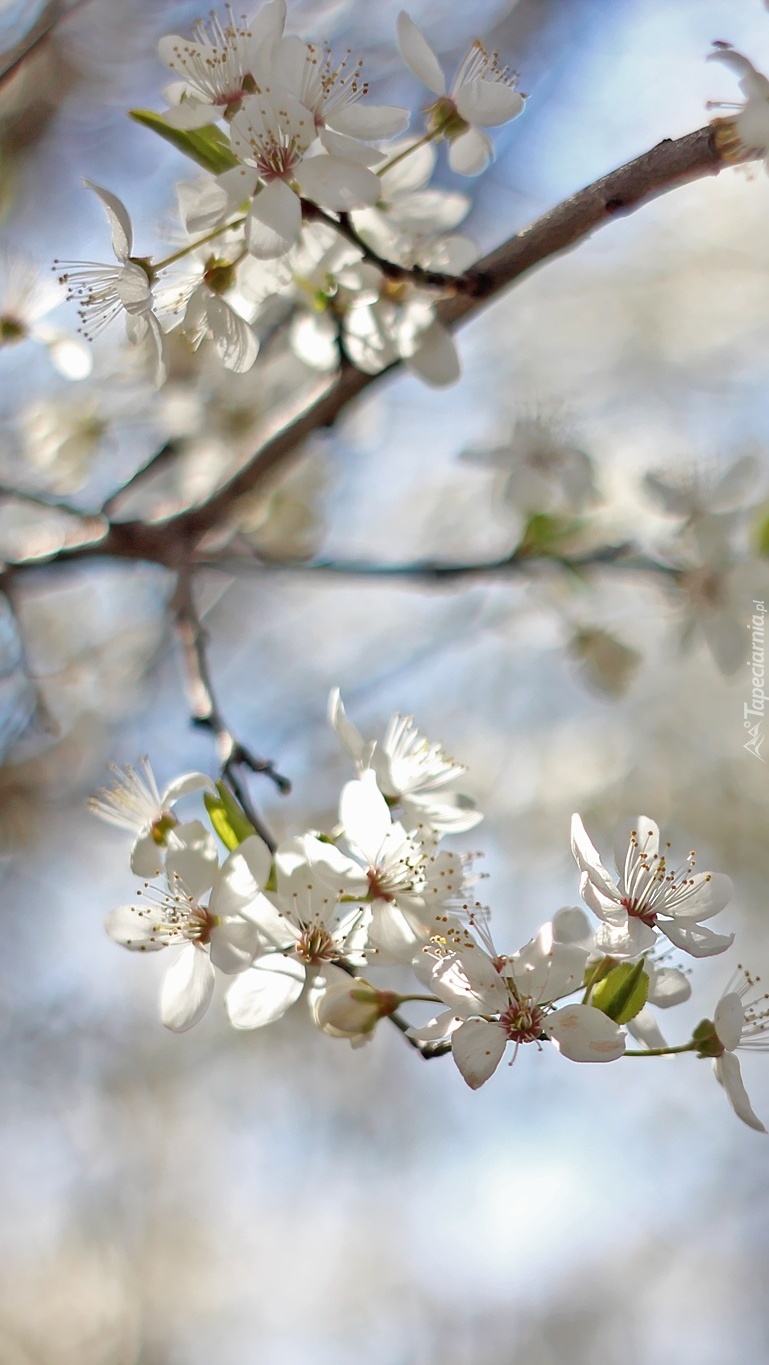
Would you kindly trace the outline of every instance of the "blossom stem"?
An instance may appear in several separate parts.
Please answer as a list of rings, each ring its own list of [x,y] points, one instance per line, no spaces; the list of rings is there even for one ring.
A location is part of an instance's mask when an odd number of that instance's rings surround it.
[[[228,230],[244,224],[246,215],[243,215],[232,222],[219,226],[195,241],[190,243],[157,263],[153,263],[153,271],[157,272],[169,266],[201,246],[221,235]]]
[[[441,124],[412,144],[397,154],[376,171],[377,175],[381,176],[399,164],[420,147],[427,145],[442,136],[445,129],[448,125],[448,120],[444,120]]]
[[[698,1045],[695,1040],[691,1040],[685,1044],[637,1050],[626,1050],[622,1056],[633,1057],[660,1056],[696,1051]]]

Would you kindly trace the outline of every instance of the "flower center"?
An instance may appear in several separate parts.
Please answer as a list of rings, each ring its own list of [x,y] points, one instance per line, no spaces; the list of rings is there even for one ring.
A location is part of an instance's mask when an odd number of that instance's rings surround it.
[[[512,1002],[507,1011],[501,1015],[499,1022],[510,1040],[518,1044],[537,1041],[542,1036],[545,1013],[540,1007],[535,1005],[529,996]]]
[[[324,925],[314,924],[306,927],[301,933],[296,946],[296,955],[301,959],[309,964],[318,964],[335,960],[338,956],[338,950],[331,935]]]

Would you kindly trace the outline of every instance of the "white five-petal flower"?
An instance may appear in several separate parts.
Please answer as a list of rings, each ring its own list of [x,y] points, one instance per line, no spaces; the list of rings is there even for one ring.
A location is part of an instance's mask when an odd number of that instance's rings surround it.
[[[256,905],[271,865],[271,855],[257,835],[251,836],[218,867],[213,838],[201,825],[182,840],[178,831],[174,848],[169,848],[166,863],[167,888],[158,890],[147,885],[138,894],[142,901],[118,907],[107,916],[106,927],[111,939],[134,951],[147,952],[177,945],[182,949],[166,975],[161,991],[161,1020],[171,1030],[184,1031],[199,1021],[207,1009],[213,993],[216,968],[230,976],[247,970],[260,945],[259,931],[252,919],[243,917]],[[210,890],[207,902],[202,900]]]
[[[449,93],[441,66],[423,34],[403,10],[397,20],[398,43],[402,57],[411,72],[439,97],[427,110],[429,131],[441,133],[450,141],[449,161],[452,169],[461,174],[476,175],[483,171],[492,154],[492,144],[481,128],[501,125],[510,121],[523,111],[524,98],[515,88],[515,78],[508,68],[499,66],[498,54],[488,52],[479,40],[475,40],[462,62]]]
[[[208,30],[201,21],[193,26],[194,41],[173,34],[162,37],[158,47],[159,57],[181,80],[181,85],[167,94],[177,96],[178,102],[164,115],[166,123],[178,128],[191,129],[203,127],[237,111],[243,99],[254,92],[257,80],[265,77],[271,68],[275,50],[282,36],[286,15],[286,0],[274,0],[263,7],[254,21],[238,25],[230,8],[228,24],[213,13]]]
[[[595,936],[595,947],[607,955],[631,959],[654,948],[658,929],[678,948],[698,958],[725,951],[733,943],[734,935],[717,935],[702,925],[702,921],[716,915],[731,898],[733,887],[728,876],[709,872],[695,873],[693,852],[679,869],[669,869],[666,848],[661,853],[659,829],[654,821],[642,815],[631,833],[627,847],[618,848],[617,865],[620,873],[616,879],[606,870],[577,813],[572,818],[572,851],[581,871],[580,893],[588,906],[603,922]]]
[[[579,1062],[613,1061],[624,1053],[625,1034],[611,1019],[591,1005],[569,1004],[555,1009],[553,1003],[581,987],[588,956],[580,947],[555,940],[552,924],[545,924],[537,936],[512,957],[490,956],[475,943],[459,953],[444,950],[440,945],[423,953],[413,965],[434,993],[450,1007],[423,1029],[411,1029],[412,1036],[429,1040],[450,1032],[453,1057],[465,1081],[473,1090],[481,1086],[496,1070],[510,1041],[518,1046],[549,1039],[564,1056]]]

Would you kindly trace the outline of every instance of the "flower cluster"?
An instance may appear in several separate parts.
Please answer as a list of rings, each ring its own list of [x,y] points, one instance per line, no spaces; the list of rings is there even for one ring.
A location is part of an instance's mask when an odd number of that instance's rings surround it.
[[[578,815],[573,816],[572,849],[581,874],[580,892],[596,923],[579,907],[558,908],[530,941],[512,953],[500,953],[492,937],[489,912],[474,897],[473,857],[444,847],[446,836],[471,831],[482,818],[472,798],[460,790],[465,768],[421,733],[410,716],[394,715],[380,739],[366,739],[349,718],[337,689],[330,696],[329,719],[357,772],[342,788],[334,824],[328,831],[308,830],[269,848],[225,782],[187,773],[160,791],[146,759],[138,769],[116,770],[118,781],[91,802],[96,813],[134,833],[130,868],[145,880],[133,901],[110,912],[106,929],[115,942],[141,952],[181,948],[162,985],[161,1018],[177,1032],[197,1023],[210,1003],[218,974],[230,979],[223,1002],[233,1027],[245,1031],[273,1024],[298,1002],[304,1002],[317,1029],[358,1046],[370,1040],[380,1019],[391,1018],[426,1057],[449,1051],[466,1083],[474,1090],[489,1080],[509,1047],[552,1045],[563,1057],[580,1064],[687,1051],[714,1058],[716,1074],[740,1118],[760,1129],[743,1089],[735,1050],[765,1038],[764,1010],[751,977],[739,991],[727,990],[712,1018],[699,1024],[688,1043],[668,1048],[650,1006],[668,1008],[689,999],[689,974],[668,961],[672,948],[695,959],[725,952],[735,936],[715,933],[702,922],[717,915],[731,899],[732,883],[722,873],[696,872],[693,852],[674,870],[654,820],[641,816],[620,850],[616,877],[604,866]],[[209,823],[180,819],[176,806],[201,791]],[[406,1005],[432,1005],[432,1016],[412,1024],[399,1011]],[[627,1048],[628,1033],[642,1045],[639,1051]],[[227,852],[220,862],[215,834]]]
[[[244,373],[255,363],[262,332],[270,329],[276,298],[290,303],[295,335],[303,336],[297,320],[324,321],[314,344],[310,325],[299,344],[312,363],[326,369],[346,357],[371,373],[402,357],[431,384],[451,383],[460,372],[455,347],[435,316],[435,304],[476,256],[471,243],[444,235],[468,209],[463,196],[424,188],[434,166],[433,143],[446,139],[453,170],[470,176],[482,171],[493,147],[483,128],[502,125],[520,114],[525,103],[509,70],[477,40],[472,44],[449,94],[438,61],[419,29],[404,12],[398,19],[398,42],[407,68],[438,97],[426,110],[426,130],[387,153],[382,146],[407,129],[408,110],[369,102],[363,62],[348,51],[338,60],[329,49],[285,33],[285,0],[270,0],[252,23],[213,16],[209,25],[197,24],[192,39],[170,34],[159,41],[159,57],[178,80],[166,91],[171,104],[163,115],[141,113],[141,119],[208,170],[208,181],[178,187],[183,244],[160,261],[132,255],[132,230],[127,210],[113,193],[86,181],[99,197],[111,223],[115,265],[71,264],[59,277],[80,310],[82,330],[88,336],[124,313],[130,341],[151,344],[156,382],[162,384],[167,372],[164,334],[177,328],[196,347],[208,337],[225,368]],[[173,278],[164,272],[188,256],[191,269]]]

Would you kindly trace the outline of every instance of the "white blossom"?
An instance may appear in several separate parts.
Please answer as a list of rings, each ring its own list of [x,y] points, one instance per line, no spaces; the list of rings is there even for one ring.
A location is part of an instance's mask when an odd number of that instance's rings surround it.
[[[738,1050],[769,1051],[769,1028],[767,1024],[767,994],[757,992],[758,979],[741,970],[721,996],[714,1013],[713,1026],[721,1053],[713,1058],[714,1072],[737,1116],[750,1127],[758,1131],[766,1132],[766,1128],[753,1111],[742,1079],[740,1064],[736,1054]]]
[[[393,715],[380,742],[366,741],[347,716],[339,689],[333,689],[329,698],[329,720],[362,775],[368,767],[374,772],[379,789],[388,801],[398,803],[407,827],[424,825],[436,834],[465,832],[475,827],[483,817],[471,797],[445,789],[463,776],[467,768],[449,756],[440,743],[430,741],[418,730],[411,716]]]
[[[327,151],[360,159],[364,165],[379,162],[381,152],[361,148],[356,144],[391,138],[404,130],[409,120],[408,111],[394,106],[373,106],[361,102],[368,92],[368,86],[362,75],[362,59],[353,60],[350,51],[334,66],[330,50],[294,37],[283,39],[277,47],[271,66],[271,78],[282,88],[288,91],[312,113],[316,129]]]
[[[131,222],[126,208],[116,195],[86,179],[85,185],[92,189],[101,201],[111,228],[112,244],[117,264],[73,263],[59,276],[60,283],[67,285],[69,299],[77,303],[84,335],[92,337],[121,313],[125,314],[127,335],[130,342],[137,344],[145,339],[149,341],[153,355],[155,383],[159,386],[166,377],[167,367],[163,331],[153,308],[153,270],[148,260],[131,256],[133,238]]]
[[[189,773],[176,778],[160,791],[147,756],[139,760],[138,767],[110,765],[116,781],[111,788],[102,788],[89,802],[90,809],[106,821],[135,834],[130,861],[131,869],[137,876],[151,878],[159,875],[163,867],[163,850],[167,847],[171,832],[179,833],[181,827],[172,809],[176,802],[192,792],[206,790],[216,796],[216,787],[209,777],[200,773]]]
[[[81,340],[43,320],[61,301],[60,291],[52,279],[45,280],[32,262],[15,253],[5,252],[0,255],[0,349],[17,345],[29,340],[43,345],[56,369],[68,380],[81,380],[90,373],[92,366],[90,350]]]
[[[478,1089],[496,1070],[510,1041],[517,1047],[549,1039],[564,1056],[578,1062],[603,1062],[617,1059],[624,1052],[625,1034],[611,1019],[591,1005],[575,1004],[554,1007],[554,1002],[569,995],[582,986],[588,955],[582,948],[556,940],[549,923],[513,957],[491,956],[475,943],[459,953],[443,949],[439,944],[414,964],[417,971],[449,1009],[425,1027],[411,1030],[412,1036],[425,1040],[450,1033],[453,1058],[469,1087]]]
[[[450,142],[449,158],[452,169],[462,174],[475,175],[483,171],[492,154],[492,144],[481,128],[506,124],[522,112],[525,98],[514,88],[515,78],[508,68],[499,66],[498,53],[490,53],[477,38],[461,63],[450,92],[436,56],[422,33],[403,10],[398,17],[397,32],[400,52],[410,71],[439,97],[427,110],[429,131],[443,133]]]
[[[753,66],[749,60],[726,43],[719,42],[714,45],[715,50],[708,55],[708,60],[718,60],[730,67],[739,76],[739,85],[746,98],[745,103],[737,108],[736,115],[714,120],[717,143],[723,155],[733,160],[763,157],[769,170],[769,80]]]
[[[572,851],[581,871],[580,893],[588,906],[603,923],[595,935],[595,947],[607,955],[631,959],[654,948],[659,930],[678,948],[697,958],[723,952],[733,943],[734,935],[716,935],[701,923],[721,911],[732,896],[733,885],[726,875],[708,872],[694,873],[694,852],[690,853],[681,868],[668,867],[667,845],[660,851],[659,827],[647,816],[640,816],[626,846],[619,844],[617,856],[618,878],[613,877],[604,866],[579,816],[572,816]]]
[[[285,0],[274,0],[262,7],[254,21],[238,23],[229,7],[227,24],[213,13],[208,28],[200,21],[193,26],[194,40],[186,39],[178,35],[168,35],[161,38],[158,48],[160,58],[180,79],[181,85],[169,92],[178,102],[164,116],[167,123],[182,130],[200,128],[237,112],[244,98],[255,92],[257,78],[263,79],[269,75],[277,45],[283,34],[286,12]]]
[[[113,940],[135,952],[157,951],[171,945],[182,948],[166,975],[161,990],[161,1018],[166,1027],[183,1032],[198,1022],[208,1008],[213,992],[217,969],[230,976],[247,970],[260,944],[259,931],[251,919],[242,917],[257,901],[271,864],[270,852],[257,836],[251,836],[218,867],[212,836],[200,826],[200,834],[169,849],[166,862],[167,887],[160,891],[146,884],[135,903],[120,906],[108,915],[105,928]],[[210,892],[207,903],[202,900]]]
[[[344,884],[348,863],[332,846],[307,835],[282,843],[275,856],[277,891],[258,900],[249,912],[263,941],[270,946],[228,990],[226,1004],[229,1021],[238,1029],[255,1029],[277,1021],[301,995],[308,981],[312,982],[320,970],[342,957],[358,959],[365,944],[367,913],[358,905],[351,907],[341,901],[342,892],[331,888],[337,877]]]

